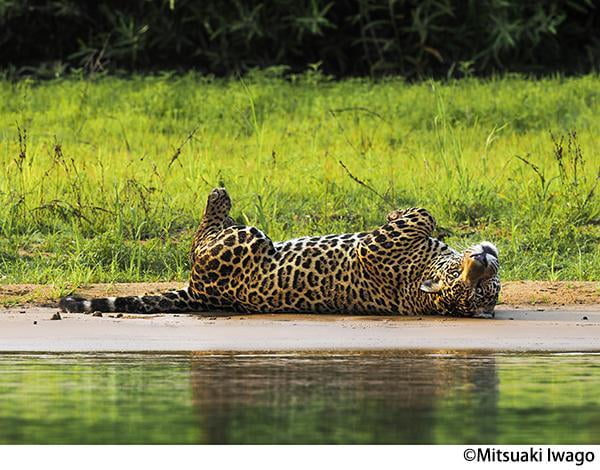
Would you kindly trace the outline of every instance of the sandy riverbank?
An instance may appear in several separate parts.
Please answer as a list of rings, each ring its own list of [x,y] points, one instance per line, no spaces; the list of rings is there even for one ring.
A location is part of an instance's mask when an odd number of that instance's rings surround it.
[[[28,285],[0,285],[0,302],[9,307],[0,309],[0,351],[255,351],[403,349],[465,350],[480,349],[502,351],[600,351],[600,282],[545,282],[517,281],[503,283],[502,300],[495,319],[462,319],[438,317],[402,317],[323,315],[254,315],[228,316],[194,315],[110,316],[96,317],[80,314],[62,314],[62,320],[49,320],[58,309],[51,306],[56,303],[57,290],[50,286]],[[77,289],[77,294],[85,297],[115,295],[137,295],[149,292],[159,292],[182,287],[182,283],[137,283],[133,284],[94,284]]]
[[[442,350],[543,351],[600,351],[600,304],[563,308],[540,308],[499,306],[495,319],[462,319],[438,317],[380,317],[293,315],[249,315],[235,316],[163,315],[111,317],[106,314],[101,318],[82,314],[62,314],[62,320],[50,320],[56,309],[39,307],[6,309],[0,315],[0,351],[258,351],[395,349]]]

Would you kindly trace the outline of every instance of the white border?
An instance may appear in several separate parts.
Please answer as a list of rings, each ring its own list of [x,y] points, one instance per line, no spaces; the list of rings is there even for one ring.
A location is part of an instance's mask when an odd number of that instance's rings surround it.
[[[417,468],[472,469],[495,467],[542,468],[600,468],[600,446],[528,446],[427,445],[307,446],[294,445],[276,446],[243,446],[239,445],[203,446],[26,446],[0,446],[1,466],[4,469],[68,470],[102,470],[125,469],[196,470],[206,468],[212,469],[267,470],[314,470],[318,469],[345,470],[358,469],[362,470],[409,469]],[[544,456],[542,462],[515,463],[507,462],[471,462],[465,458],[469,450],[489,449],[493,452],[535,452],[539,449]],[[574,462],[548,462],[546,458],[548,449],[557,452],[593,455],[595,460],[578,465]]]

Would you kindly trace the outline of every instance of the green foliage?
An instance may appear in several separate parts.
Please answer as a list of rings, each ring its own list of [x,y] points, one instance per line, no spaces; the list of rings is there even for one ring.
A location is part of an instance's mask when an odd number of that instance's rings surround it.
[[[411,77],[465,77],[502,70],[533,73],[554,72],[574,73],[598,70],[600,63],[600,10],[594,0],[548,0],[533,2],[510,0],[457,1],[449,0],[276,0],[256,2],[209,0],[137,0],[125,2],[113,0],[91,2],[23,0],[0,0],[0,63],[11,76],[32,73],[47,77],[62,76],[70,67],[93,71],[189,69],[218,74],[230,74],[282,64],[293,71],[305,70],[309,64],[319,64],[326,73],[339,76],[400,74]]]
[[[312,70],[287,81],[273,76],[274,71],[255,72],[242,81],[186,76],[76,79],[45,81],[0,81],[0,228],[0,276],[3,282],[50,282],[58,284],[106,281],[186,279],[188,247],[211,187],[226,185],[234,200],[233,218],[262,227],[275,240],[304,235],[356,231],[379,226],[390,209],[417,205],[426,207],[437,217],[441,234],[449,244],[462,248],[486,238],[499,244],[504,279],[567,279],[600,280],[600,218],[598,137],[600,129],[600,82],[597,76],[535,80],[516,78],[430,82],[408,85],[400,79],[331,81]]]

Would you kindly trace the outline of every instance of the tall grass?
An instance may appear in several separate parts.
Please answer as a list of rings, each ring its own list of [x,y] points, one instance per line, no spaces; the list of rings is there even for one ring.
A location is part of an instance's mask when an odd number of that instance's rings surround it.
[[[407,84],[398,79],[329,81],[313,71],[286,81],[255,72],[242,80],[213,80],[194,75],[143,77],[0,82],[0,228],[0,282],[73,282],[186,279],[187,250],[210,188],[225,185],[234,199],[233,217],[241,222],[260,225],[276,240],[294,236],[361,230],[379,225],[392,208],[416,205],[428,207],[438,220],[440,237],[459,248],[486,237],[499,245],[504,279],[600,279],[600,200],[598,196],[600,80],[597,76],[535,80],[515,78]]]

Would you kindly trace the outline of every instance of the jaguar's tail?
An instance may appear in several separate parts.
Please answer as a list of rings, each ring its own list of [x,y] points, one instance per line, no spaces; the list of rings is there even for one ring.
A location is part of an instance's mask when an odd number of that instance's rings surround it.
[[[202,311],[203,309],[200,303],[191,298],[188,292],[188,288],[178,290],[155,295],[116,297],[111,297],[91,299],[87,299],[75,297],[60,298],[59,305],[62,311],[74,313],[109,312],[138,313],[144,314],[163,313],[175,313],[195,311]]]

